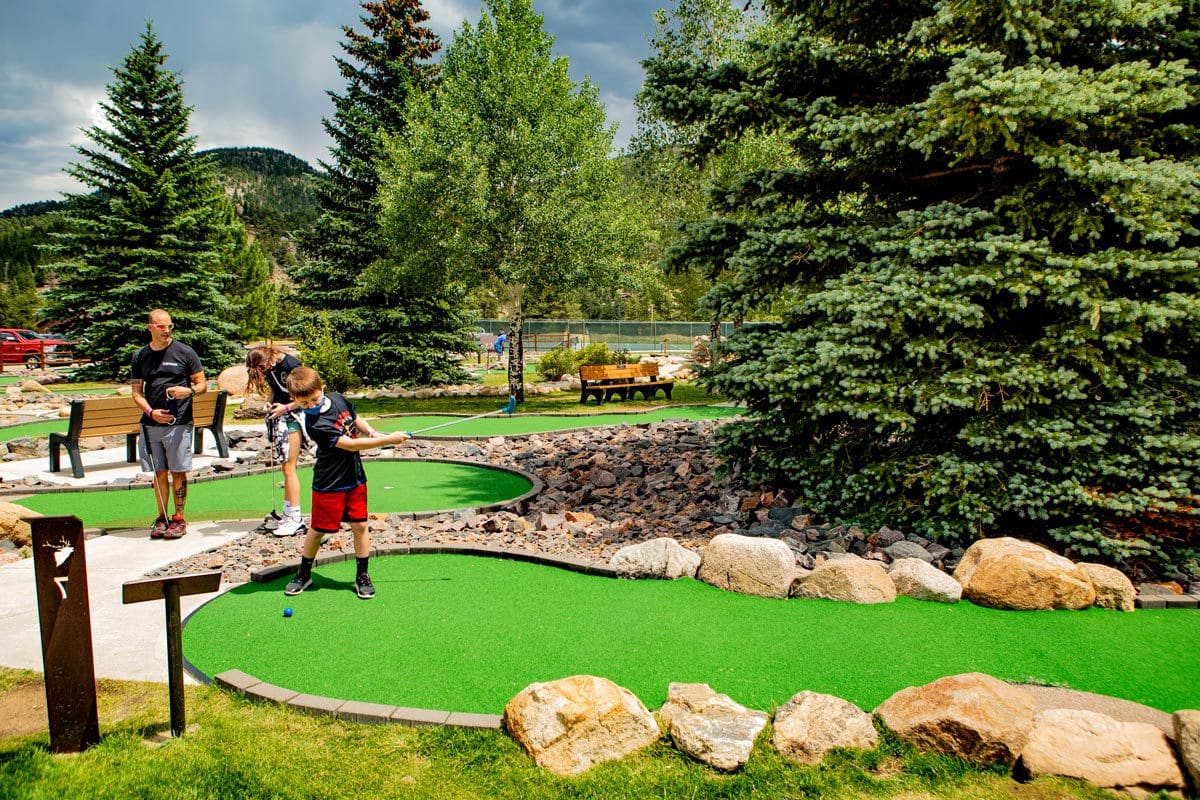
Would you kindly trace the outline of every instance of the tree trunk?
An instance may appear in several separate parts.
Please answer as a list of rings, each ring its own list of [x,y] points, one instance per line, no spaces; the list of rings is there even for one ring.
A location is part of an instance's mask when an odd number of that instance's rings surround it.
[[[523,402],[524,398],[523,387],[524,383],[523,378],[524,367],[523,350],[523,313],[518,310],[511,321],[508,339],[509,356],[508,369],[509,394],[516,398],[517,402]]]

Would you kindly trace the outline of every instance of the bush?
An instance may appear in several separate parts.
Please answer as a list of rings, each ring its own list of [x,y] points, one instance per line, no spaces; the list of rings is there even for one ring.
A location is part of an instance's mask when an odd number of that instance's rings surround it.
[[[606,365],[615,363],[614,355],[608,348],[606,343],[601,342],[588,345],[577,351],[574,356],[576,367],[587,365]]]
[[[318,316],[317,320],[303,328],[298,348],[302,363],[316,370],[322,377],[328,389],[341,392],[361,384],[350,365],[350,347],[343,343],[332,327],[328,314],[323,312]]]
[[[556,347],[543,355],[537,366],[538,372],[542,379],[548,381],[560,380],[562,376],[575,374],[578,370],[578,365],[575,353],[563,347]]]

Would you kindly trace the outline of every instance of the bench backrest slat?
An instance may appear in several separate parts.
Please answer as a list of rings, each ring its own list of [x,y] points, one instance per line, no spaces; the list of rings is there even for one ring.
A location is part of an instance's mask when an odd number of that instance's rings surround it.
[[[620,379],[631,379],[639,377],[657,377],[659,373],[658,364],[654,362],[645,362],[636,364],[616,365],[585,365],[580,367],[580,375],[582,380],[590,381]]]
[[[77,434],[80,438],[134,433],[138,431],[142,420],[142,411],[129,395],[114,397],[85,399],[72,401],[72,423],[81,415],[82,423]],[[220,391],[210,391],[194,398],[192,407],[194,424],[198,427],[207,427],[213,424],[215,412],[220,404]]]

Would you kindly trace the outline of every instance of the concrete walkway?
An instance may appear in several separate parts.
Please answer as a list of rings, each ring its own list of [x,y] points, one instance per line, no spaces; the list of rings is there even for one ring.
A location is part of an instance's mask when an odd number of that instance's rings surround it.
[[[150,602],[122,605],[122,584],[180,559],[223,545],[253,529],[255,522],[200,522],[189,524],[189,533],[179,540],[150,540],[146,531],[123,531],[88,539],[85,544],[96,677],[167,682],[165,616],[164,603]],[[0,568],[0,666],[43,671],[33,560],[27,558]],[[181,610],[185,616],[214,595],[198,595],[181,598]]]
[[[93,646],[97,677],[165,682],[167,678],[164,603],[156,602],[122,605],[122,583],[142,577],[148,572],[203,551],[214,549],[250,531],[258,521],[240,522],[190,522],[188,534],[179,540],[149,540],[147,530],[117,531],[85,541]],[[32,558],[0,567],[0,665],[44,672]],[[64,452],[61,472],[49,473],[47,457],[0,463],[0,475],[5,481],[31,477],[64,485],[83,487],[121,479],[133,481],[141,470],[139,464],[125,462],[125,447],[83,451],[85,478],[74,479]],[[195,470],[219,458],[210,436],[205,436],[205,453],[192,456]],[[185,616],[213,595],[182,597],[181,610]],[[243,455],[252,459],[253,454],[230,451],[231,460]]]

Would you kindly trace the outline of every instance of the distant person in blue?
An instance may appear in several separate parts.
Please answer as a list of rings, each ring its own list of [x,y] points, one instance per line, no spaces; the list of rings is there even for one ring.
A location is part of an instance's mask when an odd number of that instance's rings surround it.
[[[493,349],[502,365],[503,363],[504,351],[507,340],[507,332],[501,332],[496,338],[493,344]]]

